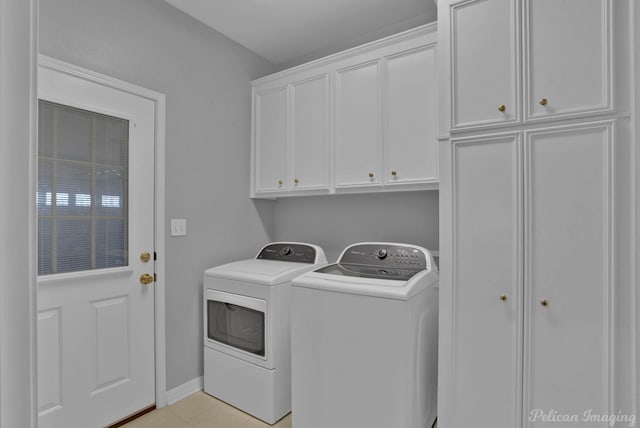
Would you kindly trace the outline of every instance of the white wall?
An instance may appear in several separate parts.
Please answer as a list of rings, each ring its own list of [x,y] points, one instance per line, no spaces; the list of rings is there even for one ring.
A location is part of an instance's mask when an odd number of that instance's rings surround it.
[[[35,1],[19,0],[0,0],[0,201],[0,302],[0,428],[35,427],[34,393],[34,343],[30,340],[35,324],[35,298],[34,294],[35,280],[33,249],[35,182],[33,155],[35,148],[35,42],[36,18]]]
[[[250,80],[269,74],[275,67],[241,46],[162,1],[156,0],[40,0],[40,53],[166,94],[166,219],[186,218],[188,233],[186,237],[170,237],[166,226],[166,280],[167,386],[170,390],[203,374],[202,342],[202,274],[205,268],[240,258],[252,257],[261,245],[273,238],[273,202],[249,200],[250,121],[251,115]]]
[[[362,241],[388,241],[417,244],[431,250],[439,250],[438,191],[416,191],[395,193],[321,196],[294,198],[281,198],[276,202],[275,215],[275,239],[282,241],[300,241],[314,243],[323,247],[330,262],[335,261],[339,255],[341,250],[351,243]]]

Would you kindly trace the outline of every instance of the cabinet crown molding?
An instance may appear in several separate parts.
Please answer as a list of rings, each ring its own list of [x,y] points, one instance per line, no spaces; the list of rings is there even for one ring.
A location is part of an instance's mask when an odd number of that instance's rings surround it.
[[[261,86],[266,84],[301,72],[307,69],[315,68],[329,65],[341,60],[354,56],[356,54],[363,54],[381,48],[409,40],[432,35],[433,39],[432,43],[436,43],[437,23],[432,22],[380,39],[370,42],[327,56],[296,66],[281,71],[256,79],[251,82],[252,87]]]

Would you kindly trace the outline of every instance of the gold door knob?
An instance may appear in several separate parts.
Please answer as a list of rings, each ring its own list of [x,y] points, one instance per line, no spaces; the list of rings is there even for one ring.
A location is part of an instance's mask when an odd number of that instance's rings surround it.
[[[498,106],[498,111],[503,112],[507,111],[506,110],[506,106],[503,104],[502,104]]]
[[[144,285],[147,285],[152,283],[153,281],[154,283],[154,277],[151,275],[147,273],[145,273],[140,276],[140,283]]]
[[[542,106],[546,106],[548,103],[548,99],[546,98],[542,98],[539,100],[539,104]]]
[[[397,176],[397,171],[393,170],[392,172],[391,170],[391,175],[393,176]]]
[[[283,180],[278,180],[278,185],[281,185],[279,186],[283,185]]]
[[[294,179],[294,184],[298,184],[299,182],[299,180],[298,179]]]
[[[548,307],[550,303],[549,300],[545,299],[542,299],[540,302],[540,304],[544,307]]]
[[[505,294],[501,294],[499,297],[500,300],[502,301],[506,301],[508,300],[508,296]]]
[[[149,252],[143,252],[140,254],[140,258],[141,262],[146,263],[151,259],[151,256]]]
[[[375,177],[373,176],[375,175],[371,172],[369,172],[368,176],[371,178]]]

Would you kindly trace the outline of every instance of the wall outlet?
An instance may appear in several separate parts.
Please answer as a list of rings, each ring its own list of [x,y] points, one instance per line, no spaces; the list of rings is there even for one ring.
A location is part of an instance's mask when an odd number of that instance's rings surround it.
[[[171,219],[171,236],[184,236],[187,234],[186,225],[186,219]]]

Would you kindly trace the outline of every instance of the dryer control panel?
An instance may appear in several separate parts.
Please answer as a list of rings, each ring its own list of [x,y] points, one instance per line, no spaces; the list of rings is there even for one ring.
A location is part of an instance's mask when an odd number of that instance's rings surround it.
[[[365,244],[356,244],[349,247],[344,251],[338,263],[343,264],[364,265],[391,268],[426,269],[428,265],[426,254],[420,248],[408,245],[400,245],[385,243],[367,243]]]
[[[304,263],[312,264],[316,263],[316,249],[313,247],[308,245],[297,243],[273,243],[264,247],[256,257],[258,259],[281,261]]]

